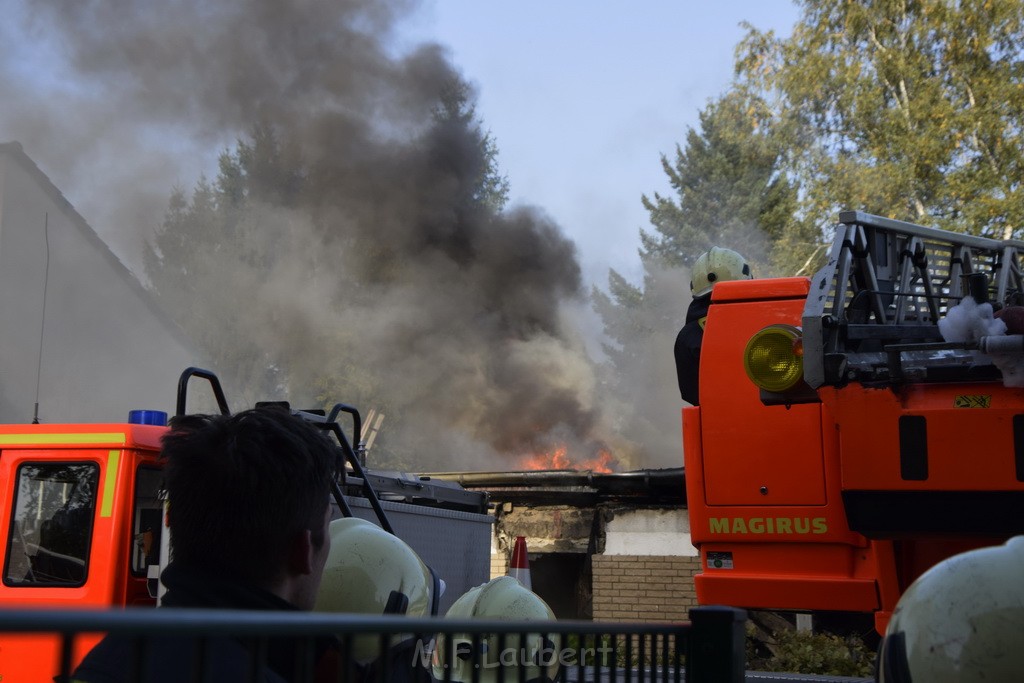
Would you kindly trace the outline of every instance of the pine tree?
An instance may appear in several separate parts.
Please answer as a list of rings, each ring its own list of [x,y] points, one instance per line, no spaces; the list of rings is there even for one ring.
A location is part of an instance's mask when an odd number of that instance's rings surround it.
[[[610,271],[608,294],[594,287],[592,299],[609,341],[606,345],[605,384],[610,388],[608,401],[615,405],[622,433],[629,435],[648,462],[663,462],[666,466],[678,463],[680,395],[676,385],[672,347],[690,301],[688,268],[700,253],[715,245],[732,248],[744,254],[763,275],[771,269],[772,247],[796,204],[796,189],[777,168],[780,159],[765,103],[737,88],[711,104],[700,113],[700,128],[688,131],[685,149],[677,147],[674,162],[663,156],[662,165],[676,195],[641,198],[650,215],[654,233],[641,232],[641,262],[645,273],[642,286],[634,285],[614,270]]]
[[[473,181],[469,184],[467,200],[471,203],[480,205],[493,212],[500,212],[507,204],[509,192],[508,177],[500,173],[497,160],[499,150],[496,141],[490,132],[484,132],[478,119],[470,88],[463,80],[451,80],[443,90],[439,103],[434,112],[434,118],[439,134],[449,132],[466,141],[475,148],[469,158],[475,161],[473,172],[466,175]]]
[[[677,146],[674,164],[662,156],[662,166],[677,196],[668,198],[657,193],[651,198],[644,196],[642,200],[650,215],[656,234],[641,231],[642,259],[655,258],[667,266],[689,266],[699,254],[714,246],[729,247],[742,253],[763,271],[768,270],[772,242],[777,238],[796,205],[796,195],[793,185],[779,170],[780,150],[770,127],[771,117],[763,101],[737,88],[700,112],[700,129],[688,131],[685,151]]]

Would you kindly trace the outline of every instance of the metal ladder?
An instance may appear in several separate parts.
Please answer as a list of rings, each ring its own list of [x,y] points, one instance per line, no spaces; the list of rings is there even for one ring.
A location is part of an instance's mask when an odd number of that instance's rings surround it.
[[[854,211],[842,212],[827,264],[814,275],[803,315],[805,378],[812,387],[842,383],[848,376],[849,363],[859,354],[864,354],[868,364],[886,347],[941,342],[937,322],[969,293],[978,301],[992,300],[996,306],[1019,302],[1024,286],[1019,257],[1024,243],[1015,239],[1002,241],[951,232]]]
[[[381,527],[388,532],[394,534],[394,529],[369,478],[366,474],[352,443],[360,444],[362,420],[359,411],[354,407],[340,403],[336,404],[328,415],[310,411],[294,410],[282,403],[295,415],[330,433],[337,442],[341,457],[336,478],[332,480],[332,494],[340,510],[345,517],[352,517],[353,513],[342,491],[350,477],[371,506]],[[213,372],[190,366],[180,375],[177,392],[176,415],[184,415],[186,411],[189,380],[194,376],[209,382],[219,409],[223,415],[231,415],[219,378]],[[350,414],[353,424],[353,439],[351,443],[337,420],[341,413]]]

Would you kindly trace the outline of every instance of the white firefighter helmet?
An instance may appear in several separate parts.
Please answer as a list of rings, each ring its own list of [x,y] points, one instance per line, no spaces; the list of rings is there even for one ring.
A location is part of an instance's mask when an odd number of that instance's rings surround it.
[[[397,614],[418,617],[432,616],[436,611],[436,601],[439,597],[439,584],[431,571],[405,542],[369,521],[354,517],[333,520],[330,524],[331,546],[314,608],[317,612],[336,612],[374,615]],[[377,659],[380,654],[380,638],[367,636],[354,639],[353,653],[357,660],[365,662]],[[392,645],[402,640],[398,637]]]
[[[717,282],[752,278],[751,268],[744,258],[737,252],[727,248],[714,247],[697,257],[691,269],[691,293],[695,297],[709,293]]]
[[[558,671],[560,655],[558,634],[536,632],[527,634],[524,642],[519,634],[507,634],[502,638],[497,634],[480,634],[478,642],[480,647],[474,652],[472,635],[466,634],[451,635],[452,645],[448,646],[444,634],[438,637],[432,662],[433,674],[437,680],[445,680],[448,656],[452,654],[451,680],[460,683],[471,683],[474,669],[479,668],[479,683],[496,683],[499,668],[504,668],[504,681],[519,681],[520,669],[525,667],[525,682],[530,683],[541,683],[554,680]],[[468,591],[454,602],[446,614],[446,618],[467,619],[477,618],[498,621],[553,621],[556,617],[544,600],[510,576],[500,576]]]
[[[901,597],[889,622],[881,647],[877,670],[877,680],[887,683],[926,681],[930,683],[1019,680],[1024,668],[1024,536],[1016,536],[1003,545],[970,551],[946,559],[922,574]]]

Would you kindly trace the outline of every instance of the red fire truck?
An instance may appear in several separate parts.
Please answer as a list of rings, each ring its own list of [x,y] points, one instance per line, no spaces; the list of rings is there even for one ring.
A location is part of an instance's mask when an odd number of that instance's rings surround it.
[[[1024,393],[1013,363],[1024,359],[1024,335],[974,333],[958,339],[945,339],[939,324],[966,299],[1009,311],[1024,293],[1019,260],[1024,244],[958,234],[856,212],[843,212],[826,266],[812,278],[785,278],[721,282],[714,288],[701,351],[699,406],[682,409],[687,493],[693,543],[699,548],[703,568],[695,580],[699,602],[759,609],[874,613],[876,630],[882,632],[901,593],[921,572],[952,554],[1024,533]],[[981,305],[971,309],[991,323],[992,311]]]

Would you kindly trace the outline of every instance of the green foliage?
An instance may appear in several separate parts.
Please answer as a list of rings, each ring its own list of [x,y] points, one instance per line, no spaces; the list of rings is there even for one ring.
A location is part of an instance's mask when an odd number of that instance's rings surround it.
[[[741,84],[779,102],[774,124],[787,141],[786,173],[803,188],[798,216],[824,224],[835,219],[838,210],[852,208],[970,233],[1000,238],[1019,236],[1024,228],[1021,176],[1024,146],[1024,5],[1016,0],[931,0],[854,3],[843,0],[802,0],[803,15],[786,41],[752,29],[738,49],[737,70]]]
[[[471,202],[482,205],[495,212],[501,211],[507,203],[509,192],[509,182],[506,176],[499,173],[497,161],[498,151],[497,143],[489,132],[484,133],[478,121],[468,85],[460,80],[452,80],[443,91],[439,103],[434,112],[435,122],[442,128],[450,126],[458,130],[468,130],[472,133],[470,141],[477,146],[477,154],[472,156],[479,163],[470,175],[473,180],[469,185],[469,198]]]
[[[793,629],[780,631],[773,634],[772,642],[768,646],[754,638],[754,628],[749,623],[746,645],[747,669],[757,671],[787,672],[805,674],[860,677],[872,677],[874,672],[875,654],[856,636],[842,637],[825,632],[800,631]]]
[[[1024,234],[1024,190],[1021,183],[1024,149],[1024,6],[1015,0],[950,2],[946,0],[851,2],[844,0],[802,0],[803,14],[786,40],[752,28],[737,47],[736,80],[727,92],[701,112],[699,130],[688,130],[685,150],[677,148],[674,163],[661,159],[676,197],[644,197],[656,234],[642,233],[643,256],[685,266],[710,245],[733,246],[754,261],[760,274],[810,274],[823,259],[822,247],[840,210],[856,209],[985,236],[1008,238]]]
[[[649,321],[644,320],[641,305],[644,291],[629,282],[615,270],[611,270],[609,276],[609,294],[595,287],[592,291],[592,299],[595,310],[605,321],[605,333],[615,344],[604,343],[603,347],[606,354],[615,365],[624,364],[631,353],[635,355],[635,349],[630,349],[629,341],[651,334],[652,328]]]
[[[605,383],[610,390],[604,399],[618,417],[620,433],[629,434],[644,462],[678,467],[679,392],[675,382],[672,348],[689,300],[689,276],[686,267],[712,245],[728,246],[744,253],[758,275],[770,274],[770,244],[796,205],[796,189],[776,168],[780,154],[769,121],[766,103],[737,90],[712,103],[702,112],[700,129],[689,131],[685,148],[677,148],[673,162],[663,156],[662,165],[675,193],[671,196],[657,194],[642,199],[650,214],[654,232],[641,232],[644,279],[640,287],[611,270],[607,292],[594,287],[591,298],[609,340],[604,349],[608,359]]]
[[[687,266],[712,244],[734,248],[751,260],[755,276],[811,275],[821,266],[839,211],[853,209],[994,238],[1024,237],[1024,4],[1016,0],[871,0],[798,0],[802,15],[787,39],[751,27],[736,49],[735,83],[701,112],[699,126],[685,132],[685,145],[661,160],[673,193],[643,196],[654,231],[641,231],[644,284],[636,287],[612,271],[608,292],[594,291],[594,303],[610,339],[609,387],[639,387],[649,375],[641,356],[646,353],[670,354],[669,343],[650,340],[670,338],[682,323],[688,298],[685,286],[677,289],[674,313],[659,310],[654,303],[669,297],[650,288],[667,282],[664,271]],[[661,428],[675,432],[677,414]],[[628,396],[619,397],[629,412]]]
[[[662,166],[677,196],[668,197],[655,193],[653,198],[643,197],[642,201],[649,212],[656,234],[641,232],[642,253],[645,263],[655,259],[668,266],[690,266],[699,254],[714,246],[727,246],[762,264],[762,274],[772,240],[777,239],[796,206],[796,187],[778,170],[781,149],[771,125],[770,112],[764,100],[742,89],[733,89],[700,113],[700,130],[689,130],[685,150],[677,146],[674,164],[662,156]]]

